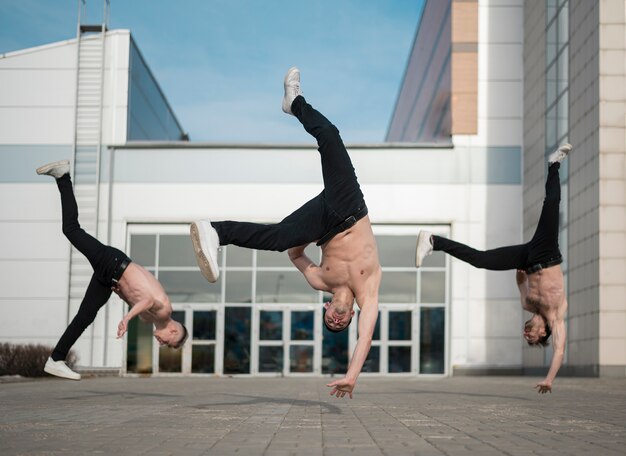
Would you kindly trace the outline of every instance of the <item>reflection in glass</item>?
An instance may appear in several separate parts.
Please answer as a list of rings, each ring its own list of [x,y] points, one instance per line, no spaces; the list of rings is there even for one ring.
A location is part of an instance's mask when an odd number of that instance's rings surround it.
[[[312,372],[313,368],[313,346],[308,346],[292,345],[290,348],[290,372],[297,373]]]
[[[274,271],[257,271],[257,278],[256,302],[263,303],[280,303],[284,302],[299,303],[313,303],[317,302],[317,292],[311,288],[299,272],[293,271],[286,271],[282,272]]]
[[[417,276],[416,272],[388,272],[383,274],[379,292],[379,302],[384,303],[416,303]]]
[[[445,272],[433,271],[423,271],[421,274],[421,285],[420,302],[425,303],[445,303]]]
[[[313,340],[314,316],[314,311],[291,311],[291,340]]]
[[[398,347],[394,346],[389,347],[388,371],[391,373],[395,373],[410,372],[411,366],[411,347],[405,346]]]
[[[334,333],[326,329],[325,325],[323,325],[322,356],[322,374],[346,373],[348,365],[348,339],[349,331],[347,330],[338,333]]]
[[[154,267],[156,264],[156,235],[146,235],[132,234],[130,240],[130,258],[137,263],[145,267]]]
[[[378,235],[376,239],[378,250],[380,264],[384,267],[415,267],[415,256],[416,236],[404,236]]]
[[[207,282],[198,270],[188,271],[166,271],[160,270],[158,278],[170,298],[171,302],[202,302],[204,303],[221,301],[221,282],[213,283]]]
[[[260,311],[259,325],[260,323],[259,332],[259,340],[282,340],[283,311]]]
[[[197,265],[193,248],[189,235],[165,235],[161,234],[159,237],[159,265],[167,267],[196,267]]]
[[[226,267],[252,267],[252,250],[247,248],[243,248],[238,246],[232,245],[228,245],[230,246],[224,247],[226,250]]]
[[[223,369],[225,374],[231,374],[250,373],[250,349],[251,309],[248,307],[226,307],[224,322],[225,326],[224,337],[224,364]]]
[[[274,372],[282,372],[283,368],[283,346],[259,346],[259,372],[263,373]]]
[[[182,351],[174,349],[164,345],[159,348],[159,372],[176,373],[180,373],[182,370]]]
[[[368,372],[373,373],[380,372],[380,346],[371,346],[368,356],[362,368],[362,372]]]
[[[138,318],[135,318],[130,321],[128,326],[127,347],[127,372],[132,373],[152,373],[152,355],[153,333],[153,325],[142,321]]]
[[[216,311],[193,311],[193,340],[216,340]]]
[[[215,345],[193,345],[192,350],[192,373],[214,373],[215,371],[214,367],[215,363]]]
[[[412,311],[389,311],[389,340],[411,340],[412,315]]]
[[[444,373],[444,340],[445,308],[421,308],[420,338],[420,373]]]
[[[248,303],[252,302],[252,271],[228,271],[226,274],[224,279],[225,283],[225,301],[235,303]]]

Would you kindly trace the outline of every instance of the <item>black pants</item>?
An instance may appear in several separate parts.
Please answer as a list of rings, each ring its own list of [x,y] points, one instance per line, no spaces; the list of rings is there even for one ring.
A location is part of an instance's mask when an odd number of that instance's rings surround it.
[[[545,187],[546,193],[539,221],[534,235],[530,242],[523,244],[503,247],[485,251],[476,250],[466,245],[438,236],[433,236],[433,250],[443,251],[478,268],[493,270],[527,269],[538,264],[549,262],[556,264],[560,262],[561,256],[558,243],[560,190],[559,168],[561,164],[557,162],[549,166],[547,179]]]
[[[69,174],[67,174],[56,180],[61,196],[63,233],[75,248],[81,252],[89,261],[94,271],[84,297],[77,313],[53,350],[51,357],[56,361],[65,359],[70,349],[88,326],[93,322],[99,310],[108,300],[111,294],[112,278],[117,265],[128,257],[119,250],[103,244],[82,229],[78,221],[78,209]]]
[[[291,110],[307,131],[317,140],[321,161],[324,186],[323,191],[277,224],[264,224],[230,221],[210,222],[219,235],[220,245],[233,244],[242,247],[262,250],[281,251],[318,240],[332,228],[340,224],[347,218],[366,206],[351,161],[337,129],[330,121],[308,104],[302,96],[297,96],[292,104]]]

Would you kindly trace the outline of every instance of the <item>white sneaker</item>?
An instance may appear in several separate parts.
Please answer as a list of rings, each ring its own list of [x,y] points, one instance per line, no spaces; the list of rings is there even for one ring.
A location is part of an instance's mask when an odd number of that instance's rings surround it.
[[[44,371],[52,375],[73,380],[81,380],[81,375],[73,371],[66,365],[65,361],[60,360],[55,362],[51,357],[49,357],[44,367]]]
[[[219,276],[219,270],[217,260],[219,244],[219,237],[216,231],[211,225],[210,221],[206,220],[201,220],[192,223],[190,227],[190,233],[198,265],[203,275],[208,281],[212,283],[216,282]]]
[[[291,106],[294,100],[298,96],[303,94],[300,88],[300,72],[298,68],[292,66],[288,71],[284,79],[284,97],[282,103],[282,109],[285,113],[293,115],[291,110]]]
[[[36,173],[39,175],[49,175],[57,179],[61,177],[66,174],[69,174],[70,169],[68,160],[63,160],[50,163],[42,166],[36,169]]]
[[[567,143],[563,144],[554,152],[548,157],[548,163],[551,164],[558,162],[560,163],[567,157],[569,153],[572,149],[571,145]]]
[[[432,237],[432,233],[428,231],[422,230],[418,235],[416,250],[416,267],[419,268],[422,264],[425,257],[431,255],[433,251]]]

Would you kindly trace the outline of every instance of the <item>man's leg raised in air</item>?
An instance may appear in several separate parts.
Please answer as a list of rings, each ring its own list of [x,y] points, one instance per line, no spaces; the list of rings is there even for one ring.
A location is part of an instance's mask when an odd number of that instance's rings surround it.
[[[340,223],[345,219],[364,206],[363,195],[360,189],[352,162],[340,136],[338,129],[324,116],[307,103],[301,92],[299,70],[294,67],[287,72],[284,83],[283,111],[296,117],[302,124],[306,131],[316,139],[321,159],[322,171],[324,186],[324,197],[326,202],[339,219],[334,224]]]
[[[416,266],[421,267],[425,257],[429,255],[434,251],[443,251],[477,268],[492,270],[504,270],[519,269],[525,267],[528,250],[527,244],[523,244],[511,246],[507,246],[484,251],[477,250],[464,244],[442,237],[435,235],[428,231],[423,230],[419,233],[416,251]]]
[[[546,261],[558,261],[561,257],[558,243],[559,225],[559,210],[561,195],[561,187],[559,174],[560,164],[568,155],[573,147],[569,144],[563,144],[556,151],[552,153],[548,159],[548,174],[545,186],[545,196],[540,217],[537,226],[535,233],[529,244],[529,266]]]

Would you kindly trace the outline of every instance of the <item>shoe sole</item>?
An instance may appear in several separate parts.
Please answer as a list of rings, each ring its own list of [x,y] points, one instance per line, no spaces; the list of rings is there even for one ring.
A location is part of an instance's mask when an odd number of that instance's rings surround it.
[[[50,367],[46,365],[45,367],[44,365],[44,372],[54,376],[71,380],[75,380],[76,381],[81,380],[81,378],[80,374],[75,374],[79,377],[73,377],[69,376],[65,373],[52,367]]]
[[[194,221],[190,227],[190,233],[196,257],[197,263],[203,276],[211,283],[215,283],[217,281],[218,275],[213,269],[209,260],[204,253],[202,249],[200,238],[200,231],[196,223]]]
[[[420,258],[420,246],[424,242],[428,242],[428,239],[424,239],[425,237],[427,238],[432,234],[428,232],[420,232],[417,239],[416,248],[415,260],[416,266],[417,268],[421,267],[422,262],[425,257]]]
[[[62,161],[58,161],[44,165],[36,169],[36,173],[39,175],[43,175],[46,174],[52,169],[58,166],[65,165],[69,165],[69,161],[65,160],[60,160]]]

